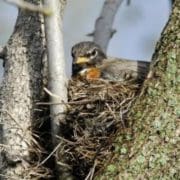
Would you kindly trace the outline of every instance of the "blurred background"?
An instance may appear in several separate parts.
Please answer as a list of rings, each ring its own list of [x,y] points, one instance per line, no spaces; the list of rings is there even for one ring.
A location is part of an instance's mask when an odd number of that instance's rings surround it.
[[[127,5],[127,0],[125,0],[120,7],[115,19],[113,27],[117,31],[111,40],[109,45],[107,54],[110,56],[127,58],[128,59],[141,60],[150,61],[155,45],[159,38],[160,34],[166,23],[168,19],[171,9],[171,0],[152,0],[148,1],[140,0],[131,0],[130,5]],[[86,35],[94,31],[94,26],[95,22],[101,11],[104,0],[92,0],[94,1],[86,0],[67,0],[67,6],[65,11],[64,22],[64,38],[65,56],[67,64],[67,73],[70,77],[71,71],[71,58],[70,54],[71,48],[75,43],[86,40],[92,40],[92,38]],[[4,2],[5,1],[0,0],[0,46],[5,45],[13,30],[14,25],[17,17],[17,8]],[[2,66],[2,62],[0,62],[0,79],[2,78],[3,70]]]

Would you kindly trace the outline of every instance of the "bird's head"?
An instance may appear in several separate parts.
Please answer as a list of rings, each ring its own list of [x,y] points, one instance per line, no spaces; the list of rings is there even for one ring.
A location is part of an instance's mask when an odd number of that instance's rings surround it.
[[[73,64],[77,65],[81,67],[86,66],[95,66],[102,63],[103,59],[107,58],[106,57],[105,53],[101,50],[100,46],[96,44],[93,42],[88,41],[86,42],[81,42],[77,44],[75,44],[72,48],[71,54],[73,59]]]

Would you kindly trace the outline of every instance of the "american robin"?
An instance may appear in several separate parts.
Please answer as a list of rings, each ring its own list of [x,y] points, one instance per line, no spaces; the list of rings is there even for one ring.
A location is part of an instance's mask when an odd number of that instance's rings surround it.
[[[88,79],[98,79],[100,78],[109,80],[113,81],[117,81],[138,80],[143,80],[146,76],[148,72],[149,66],[149,62],[138,61],[122,59],[114,58],[107,57],[105,53],[101,50],[100,46],[99,46],[93,42],[88,41],[86,42],[81,42],[77,44],[72,47],[72,55],[73,61],[72,72],[72,76],[80,75],[80,76],[85,78]]]

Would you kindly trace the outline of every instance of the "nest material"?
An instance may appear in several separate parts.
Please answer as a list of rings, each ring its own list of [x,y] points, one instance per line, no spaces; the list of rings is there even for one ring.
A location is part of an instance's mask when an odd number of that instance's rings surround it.
[[[109,82],[100,80],[92,81],[86,81],[74,80],[69,82],[68,97],[69,102],[68,105],[68,111],[66,119],[66,124],[63,125],[64,139],[66,139],[65,143],[66,145],[66,154],[68,158],[68,164],[72,165],[73,169],[78,176],[85,177],[92,166],[96,161],[96,169],[101,166],[103,162],[112,151],[112,138],[118,129],[127,127],[126,116],[136,96],[139,85],[134,83],[128,84],[117,82]]]

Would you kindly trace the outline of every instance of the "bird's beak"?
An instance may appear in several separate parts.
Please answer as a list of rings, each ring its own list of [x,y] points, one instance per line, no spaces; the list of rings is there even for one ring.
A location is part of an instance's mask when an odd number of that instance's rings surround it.
[[[83,57],[78,57],[75,62],[75,64],[84,64],[89,62],[90,61],[89,58]]]

